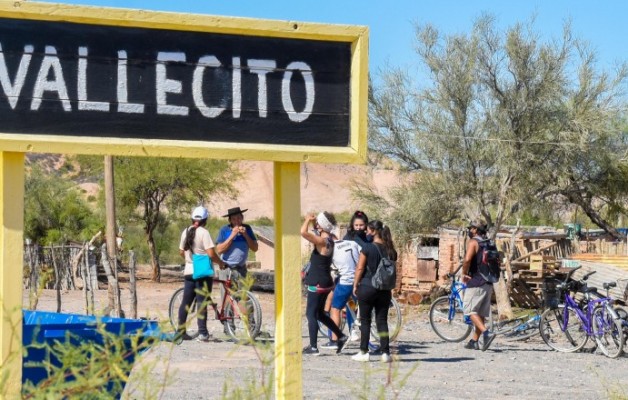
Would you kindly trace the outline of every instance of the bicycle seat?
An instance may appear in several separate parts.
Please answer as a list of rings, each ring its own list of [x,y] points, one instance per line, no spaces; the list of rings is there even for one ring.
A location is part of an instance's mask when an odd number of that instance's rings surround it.
[[[617,286],[617,283],[615,282],[609,282],[607,283],[603,283],[603,288],[606,290]]]
[[[593,287],[586,287],[582,289],[583,293],[597,293],[597,288]]]

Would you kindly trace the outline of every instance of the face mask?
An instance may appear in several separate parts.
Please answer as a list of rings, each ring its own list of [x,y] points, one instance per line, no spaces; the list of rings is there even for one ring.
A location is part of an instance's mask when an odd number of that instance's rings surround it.
[[[473,234],[470,229],[469,231],[468,229],[467,234],[469,238],[473,238]]]
[[[368,243],[373,242],[373,235],[369,234],[366,234],[365,238]]]
[[[366,236],[367,236],[365,231],[363,231],[359,230],[361,231],[354,231],[355,236],[359,237],[360,238],[365,241],[366,241]]]

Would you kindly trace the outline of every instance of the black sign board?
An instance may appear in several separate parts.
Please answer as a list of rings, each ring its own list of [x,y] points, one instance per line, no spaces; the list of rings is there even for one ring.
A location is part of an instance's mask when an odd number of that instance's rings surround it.
[[[154,28],[96,25],[74,22],[28,20],[0,17],[0,132],[14,134],[60,135],[68,136],[266,144],[346,147],[350,145],[351,75],[351,43],[345,42],[184,31]]]

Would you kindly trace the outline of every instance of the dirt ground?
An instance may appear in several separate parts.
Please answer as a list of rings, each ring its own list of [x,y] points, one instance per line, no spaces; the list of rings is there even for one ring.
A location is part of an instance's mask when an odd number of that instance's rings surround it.
[[[329,350],[322,350],[319,357],[304,357],[302,363],[303,399],[393,399],[458,399],[462,398],[497,399],[537,399],[558,398],[581,399],[628,399],[628,356],[612,359],[606,358],[589,345],[585,351],[571,354],[552,351],[538,337],[525,342],[506,342],[497,337],[490,349],[485,352],[464,349],[461,343],[445,343],[431,331],[425,308],[403,306],[404,324],[400,335],[393,347],[395,362],[389,365],[380,363],[378,355],[373,355],[370,363],[356,363],[349,358],[358,350],[358,344],[351,341],[340,356]],[[208,326],[215,339],[207,344],[189,340],[177,346],[167,343],[159,344],[144,354],[136,364],[125,392],[125,398],[134,399],[156,398],[169,399],[209,399],[222,398],[225,391],[245,390],[250,381],[258,388],[272,370],[272,358],[266,369],[258,359],[272,356],[272,351],[258,353],[253,346],[242,346],[229,341],[218,323],[210,319]],[[165,271],[162,284],[155,284],[141,278],[138,284],[138,315],[150,318],[167,318],[167,307],[170,296],[181,284],[179,275]],[[274,336],[274,294],[257,293],[263,308],[263,330]],[[82,292],[64,292],[62,296],[62,312],[83,313],[84,303]],[[37,310],[56,310],[55,291],[45,290],[40,297]],[[97,308],[105,308],[106,290],[97,292]],[[138,378],[147,368],[152,383],[146,385]],[[302,344],[307,345],[306,321],[302,319]],[[124,291],[123,303],[128,309],[128,292]],[[28,304],[28,293],[24,292],[24,304]],[[165,389],[158,391],[165,384]]]

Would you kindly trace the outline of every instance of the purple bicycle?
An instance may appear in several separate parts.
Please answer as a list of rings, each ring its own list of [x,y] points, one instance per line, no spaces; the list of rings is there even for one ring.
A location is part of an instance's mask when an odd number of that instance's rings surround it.
[[[589,337],[592,337],[596,344],[605,355],[611,358],[615,358],[622,354],[624,342],[622,324],[621,320],[612,306],[612,299],[599,295],[596,288],[587,287],[586,279],[596,271],[589,272],[578,280],[570,280],[571,276],[579,267],[570,271],[562,284],[558,285],[559,293],[564,293],[564,303],[548,309],[542,314],[539,329],[544,342],[553,349],[563,352],[574,352],[583,348]],[[569,293],[583,293],[583,300],[579,302]]]

